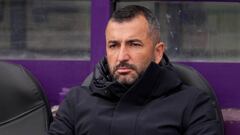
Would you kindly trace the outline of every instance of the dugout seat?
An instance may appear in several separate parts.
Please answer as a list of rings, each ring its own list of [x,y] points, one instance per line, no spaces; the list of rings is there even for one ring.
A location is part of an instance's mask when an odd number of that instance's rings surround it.
[[[39,84],[35,78],[23,67],[19,65],[12,64],[4,62],[0,62],[0,135],[44,135],[48,129],[49,125],[52,120],[52,116],[51,114],[50,107],[44,94]]]

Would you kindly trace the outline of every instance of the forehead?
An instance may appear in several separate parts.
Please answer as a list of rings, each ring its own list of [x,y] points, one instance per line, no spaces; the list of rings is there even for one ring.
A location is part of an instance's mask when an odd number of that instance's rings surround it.
[[[126,37],[133,36],[142,36],[147,34],[148,30],[148,23],[146,19],[141,15],[134,17],[133,19],[120,22],[118,22],[114,20],[110,20],[108,23],[106,30],[106,35],[107,37],[112,36],[128,36]]]

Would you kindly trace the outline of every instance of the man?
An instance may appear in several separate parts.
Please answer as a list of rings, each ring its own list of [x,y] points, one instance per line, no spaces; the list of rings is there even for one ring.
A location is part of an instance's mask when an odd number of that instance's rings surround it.
[[[107,25],[106,30],[106,56],[103,60],[99,62],[94,73],[93,78],[89,87],[77,87],[71,90],[61,105],[56,117],[49,130],[49,135],[218,135],[222,134],[219,123],[216,119],[216,115],[210,100],[208,96],[200,90],[184,85],[176,74],[171,64],[164,53],[164,43],[160,41],[159,25],[157,20],[149,10],[143,7],[131,5],[114,12]]]

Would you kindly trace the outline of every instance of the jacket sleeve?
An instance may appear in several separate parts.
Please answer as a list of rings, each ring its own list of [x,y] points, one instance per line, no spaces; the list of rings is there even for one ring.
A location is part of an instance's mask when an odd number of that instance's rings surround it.
[[[217,118],[219,117],[215,110],[215,107],[214,107],[210,98],[206,93],[201,93],[199,92],[192,100],[188,107],[186,116],[184,116],[188,118],[186,125],[185,135],[223,135],[225,134],[221,132],[223,131],[221,128],[219,120]]]
[[[60,105],[59,109],[56,114],[56,116],[50,126],[48,133],[48,135],[74,135],[74,111],[73,96],[72,91],[69,92],[69,93]]]

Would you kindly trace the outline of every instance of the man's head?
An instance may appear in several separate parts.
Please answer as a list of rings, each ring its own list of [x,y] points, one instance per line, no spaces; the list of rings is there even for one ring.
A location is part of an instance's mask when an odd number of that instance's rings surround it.
[[[162,58],[164,50],[164,43],[160,41],[160,37],[159,24],[155,16],[146,8],[139,6],[131,5],[133,6],[128,6],[118,10],[114,12],[108,23],[106,30],[106,45],[107,59],[111,75],[120,83],[125,85],[129,85],[133,84],[136,80],[147,68],[152,61],[159,63]]]

